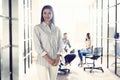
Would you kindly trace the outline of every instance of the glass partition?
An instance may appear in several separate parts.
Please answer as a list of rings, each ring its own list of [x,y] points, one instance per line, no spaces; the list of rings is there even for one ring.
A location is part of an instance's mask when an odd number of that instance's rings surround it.
[[[115,6],[111,7],[109,9],[109,24],[108,22],[109,26],[109,55],[112,55],[110,56],[115,55],[114,52],[114,47],[115,45],[114,40],[115,26]]]
[[[1,67],[2,59],[1,59],[2,47],[1,48],[2,44],[1,45],[2,37],[2,0],[0,2],[0,80],[1,80]]]
[[[24,11],[23,17],[24,15],[24,23],[23,21],[24,25],[24,37],[23,35],[24,39],[24,73],[25,73],[28,71],[26,70],[30,68],[31,60],[32,56],[31,58],[32,54],[32,30],[31,17],[31,0],[23,0],[23,11],[24,9],[23,13]]]
[[[95,42],[96,46],[98,46],[102,45],[103,47],[103,53],[105,57],[104,58],[104,64],[108,64],[107,65],[106,67],[110,69],[113,72],[119,76],[120,76],[120,56],[119,58],[120,50],[120,38],[116,40],[114,39],[114,35],[117,31],[120,35],[120,14],[119,16],[120,12],[120,0],[100,0],[96,0],[94,4],[95,5],[94,7],[96,10],[95,14],[92,16],[96,15],[96,18],[94,23],[91,23],[96,26],[94,27],[93,25],[94,33],[94,44]],[[103,1],[103,3],[101,2]],[[117,53],[117,57],[116,55]]]
[[[120,75],[120,38],[118,39],[117,40],[117,58],[116,56],[117,60],[116,58],[117,62],[117,67],[116,65],[117,69],[116,68],[117,71],[116,72],[119,77]],[[120,36],[120,0],[117,0],[117,31],[119,34],[119,38]]]
[[[117,30],[120,34],[120,14],[119,16],[120,12],[120,4],[118,5],[117,6],[117,24],[118,28],[117,26]]]
[[[29,70],[31,64],[32,46],[32,33],[31,11],[31,0],[0,0],[0,80],[16,80],[21,79],[19,80],[23,79],[18,77],[21,76],[26,75],[27,70]],[[18,4],[19,2],[22,3],[23,6],[22,7],[21,12],[20,12]],[[24,14],[24,16],[22,16],[22,15],[18,16],[19,14],[20,13]],[[23,24],[21,24],[20,23],[21,20],[22,22],[23,20]],[[21,19],[21,17],[25,18],[24,19],[24,20]],[[21,45],[19,42],[21,42],[22,41]],[[20,16],[20,20],[19,18]],[[19,27],[19,23],[20,25]],[[22,11],[23,10],[25,11]],[[22,26],[23,25],[25,26]],[[22,49],[23,48],[25,49]],[[21,63],[23,64],[20,64]],[[22,66],[24,67],[21,67]]]
[[[1,7],[2,12],[1,17],[2,21],[2,25],[0,26],[1,28],[1,32],[2,30],[1,34],[2,38],[1,36],[1,51],[2,49],[1,56],[1,80],[9,80],[10,79],[9,72],[9,65],[10,67],[9,62],[9,46],[10,48],[9,41],[9,16],[8,18],[9,14],[9,12],[8,14],[9,10],[8,7],[9,9],[8,4],[8,0],[2,0],[2,9]]]

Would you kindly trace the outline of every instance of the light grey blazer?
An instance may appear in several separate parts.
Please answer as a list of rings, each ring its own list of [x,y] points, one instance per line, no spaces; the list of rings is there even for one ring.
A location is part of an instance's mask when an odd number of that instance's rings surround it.
[[[51,24],[50,28],[46,23],[42,22],[42,23],[35,26],[33,31],[33,35],[34,47],[35,51],[37,54],[37,62],[42,65],[48,67],[50,67],[51,66],[43,56],[47,54],[51,57],[51,58],[56,59],[57,55],[62,53],[63,51],[63,43],[60,29],[53,24]]]

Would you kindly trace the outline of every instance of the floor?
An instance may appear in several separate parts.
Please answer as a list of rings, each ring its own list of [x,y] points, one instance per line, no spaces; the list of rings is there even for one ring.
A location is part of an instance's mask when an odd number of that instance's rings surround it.
[[[77,65],[79,60],[78,56],[72,63],[70,67],[69,65],[68,67],[71,71],[70,74],[66,75],[58,75],[57,80],[120,80],[120,77],[116,76],[114,73],[114,66],[113,68],[114,63],[112,62],[109,63],[111,64],[109,68],[109,69],[105,67],[107,66],[102,66],[105,65],[106,65],[106,63],[102,64],[104,65],[98,64],[95,65],[97,66],[101,66],[103,68],[104,72],[104,73],[100,70],[93,70],[93,71],[91,74],[89,69],[84,71],[84,69],[83,68],[89,65],[85,65],[82,67],[78,67]],[[104,61],[108,60],[106,58],[106,55],[103,60]],[[96,63],[98,62],[99,63],[100,62],[100,58]],[[92,62],[90,60],[87,61]],[[112,61],[114,61],[113,59]]]
[[[101,64],[103,65],[99,64],[95,65],[98,66],[102,66],[103,70],[104,68],[104,73],[99,70],[94,70],[91,74],[89,71],[91,70],[85,70],[84,72],[83,68],[84,67],[88,65],[84,65],[83,67],[78,67],[78,65],[77,65],[79,61],[79,59],[77,56],[72,63],[70,63],[72,64],[65,67],[70,69],[70,73],[65,75],[59,75],[57,76],[57,80],[120,80],[120,77],[116,76],[114,73],[114,66],[113,68],[114,63],[110,62],[110,64],[111,64],[109,69],[107,68],[106,67],[106,63]],[[37,80],[36,72],[35,67],[36,66],[35,63],[33,63],[32,68],[32,70],[30,70],[30,75],[26,77],[26,79],[24,80]],[[103,61],[107,61],[105,60],[106,58],[105,56],[103,60]],[[97,62],[98,63],[100,63],[99,59]],[[90,60],[87,61],[92,62]],[[113,59],[112,61],[114,61]],[[33,76],[30,76],[31,75]]]

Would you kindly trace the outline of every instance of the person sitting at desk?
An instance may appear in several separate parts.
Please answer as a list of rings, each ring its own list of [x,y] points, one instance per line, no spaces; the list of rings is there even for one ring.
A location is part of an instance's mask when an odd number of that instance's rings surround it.
[[[63,36],[64,49],[64,53],[65,57],[64,55],[65,63],[65,65],[69,64],[73,61],[76,56],[75,54],[71,54],[75,52],[75,49],[73,49],[70,51],[71,46],[70,42],[67,38],[67,33],[64,33]]]
[[[91,52],[91,46],[92,48],[91,44],[91,40],[90,33],[87,33],[86,35],[85,42],[86,46],[85,49],[79,50],[78,49],[78,54],[80,59],[80,63],[79,62],[78,66],[81,65],[82,68],[83,64],[83,55],[90,54]]]

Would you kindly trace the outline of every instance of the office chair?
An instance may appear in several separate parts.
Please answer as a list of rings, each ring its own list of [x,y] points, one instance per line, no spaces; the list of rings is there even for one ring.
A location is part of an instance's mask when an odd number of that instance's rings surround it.
[[[89,54],[83,54],[84,58],[85,56],[84,62],[85,60],[84,64],[90,64],[92,63],[88,63],[86,62],[88,58],[90,58],[93,54],[93,45],[91,48],[91,53]]]
[[[64,75],[70,73],[70,69],[67,68],[63,68],[61,67],[65,65],[61,62],[63,61],[60,61],[60,63],[58,71],[58,75]]]
[[[84,67],[84,72],[86,69],[90,69],[90,72],[94,71],[92,70],[94,69],[101,70],[103,72],[105,71],[101,68],[103,67],[96,67],[95,65],[95,61],[103,55],[101,53],[103,52],[103,48],[101,47],[98,47],[94,48],[93,56],[89,58],[94,61],[93,62],[92,64],[94,65],[91,67],[87,66],[89,67]]]
[[[74,55],[75,51],[74,49],[70,51],[70,54],[66,55],[63,59],[65,60],[60,60],[60,63],[58,71],[59,71],[58,74],[65,74],[63,75],[70,73],[70,69],[66,68],[61,68],[68,64],[65,63],[69,63],[69,66],[71,62],[75,59],[76,55],[75,54]]]

